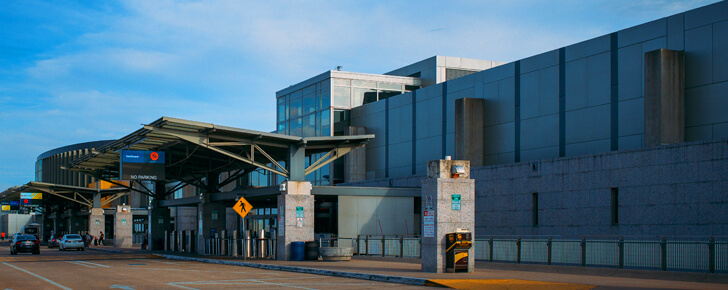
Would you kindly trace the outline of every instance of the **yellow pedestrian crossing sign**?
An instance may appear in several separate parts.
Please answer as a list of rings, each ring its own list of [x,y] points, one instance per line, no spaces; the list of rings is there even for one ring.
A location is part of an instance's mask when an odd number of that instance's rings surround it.
[[[240,197],[236,202],[236,203],[233,207],[234,211],[237,212],[243,219],[253,208],[253,206],[246,200],[242,197]]]

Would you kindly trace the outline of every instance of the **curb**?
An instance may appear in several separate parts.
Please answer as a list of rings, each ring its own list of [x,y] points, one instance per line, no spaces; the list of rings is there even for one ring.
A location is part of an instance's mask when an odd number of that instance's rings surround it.
[[[121,250],[112,249],[94,248],[89,247],[88,250],[101,251],[108,252],[119,253],[123,253],[123,251]]]
[[[313,274],[349,278],[401,284],[419,286],[426,286],[427,279],[376,274],[347,272],[327,270],[301,267],[253,263],[247,262],[220,260],[200,258],[179,256],[160,254],[152,254],[172,260],[193,261],[207,263],[229,265],[249,267],[262,269]]]

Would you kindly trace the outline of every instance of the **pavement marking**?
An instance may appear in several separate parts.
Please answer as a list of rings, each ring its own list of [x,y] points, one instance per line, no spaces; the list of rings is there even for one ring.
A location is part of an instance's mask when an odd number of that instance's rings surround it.
[[[65,262],[70,263],[86,267],[91,268],[96,268],[96,267],[89,265],[84,264],[76,261],[67,261]]]
[[[258,282],[265,284],[273,285],[278,286],[295,288],[302,289],[306,289],[315,290],[315,288],[311,288],[298,286],[291,285],[279,283],[274,283],[261,280],[251,279],[248,280]]]
[[[77,262],[87,264],[93,265],[99,267],[111,268],[109,267],[111,266],[100,264],[84,261],[76,260],[78,261],[74,261]]]
[[[62,289],[67,290],[71,290],[71,288],[66,287],[46,278],[26,270],[12,265],[5,262],[2,263],[5,265],[11,267],[36,277],[49,283]]]
[[[157,268],[143,268],[139,267],[136,269],[153,270],[157,270],[178,271],[201,272],[227,273],[238,274],[248,274],[269,275],[282,275],[282,273],[258,273],[254,272],[234,271],[228,271],[206,270],[184,269]],[[128,264],[131,265],[146,265],[144,264]]]
[[[200,289],[188,287],[180,285],[176,285],[178,284],[174,282],[170,282],[166,284],[168,284],[168,285],[177,287],[185,289],[198,290]]]
[[[188,263],[180,262],[172,262],[158,261],[151,259],[135,259],[137,260],[149,262],[161,263],[175,265],[179,265],[186,264]]]
[[[457,289],[533,289],[575,290],[585,290],[594,288],[597,286],[576,284],[552,282],[535,281],[515,279],[431,279],[426,282],[425,286],[443,287]]]
[[[109,288],[111,289],[115,288],[119,289],[128,290],[135,290],[135,288],[129,286],[121,285],[113,285]]]

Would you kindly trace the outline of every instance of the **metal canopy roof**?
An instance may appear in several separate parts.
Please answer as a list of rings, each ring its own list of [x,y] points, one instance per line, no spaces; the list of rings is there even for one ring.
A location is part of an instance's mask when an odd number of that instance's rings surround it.
[[[10,188],[0,193],[0,200],[20,200],[20,193],[33,193],[40,192],[49,194],[44,196],[43,200],[46,201],[55,197],[89,206],[92,205],[91,199],[94,194],[99,193],[103,196],[111,196],[104,201],[105,204],[128,193],[129,189],[123,188],[97,189],[92,188],[72,186],[38,182],[29,182],[27,184]]]
[[[230,172],[234,171],[246,173],[259,168],[273,172],[289,178],[289,170],[279,163],[288,159],[293,150],[304,147],[306,156],[319,153],[327,153],[305,169],[306,175],[342,156],[354,148],[364,146],[374,135],[322,137],[300,137],[250,130],[166,117],[163,117],[120,139],[114,141],[72,161],[63,168],[83,172],[104,179],[114,179],[119,177],[120,159],[120,150],[166,151],[166,173],[169,180],[183,180],[193,178],[199,178],[207,172]]]

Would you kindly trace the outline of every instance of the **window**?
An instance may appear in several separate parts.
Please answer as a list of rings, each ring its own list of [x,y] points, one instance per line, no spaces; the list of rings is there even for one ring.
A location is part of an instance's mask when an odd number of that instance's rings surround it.
[[[334,106],[347,108],[351,107],[351,88],[349,87],[342,87],[336,86],[338,87],[334,87]]]
[[[614,225],[618,225],[619,221],[618,214],[618,209],[619,205],[618,198],[618,188],[611,188],[611,224]]]
[[[532,226],[538,226],[538,193],[532,193]]]

